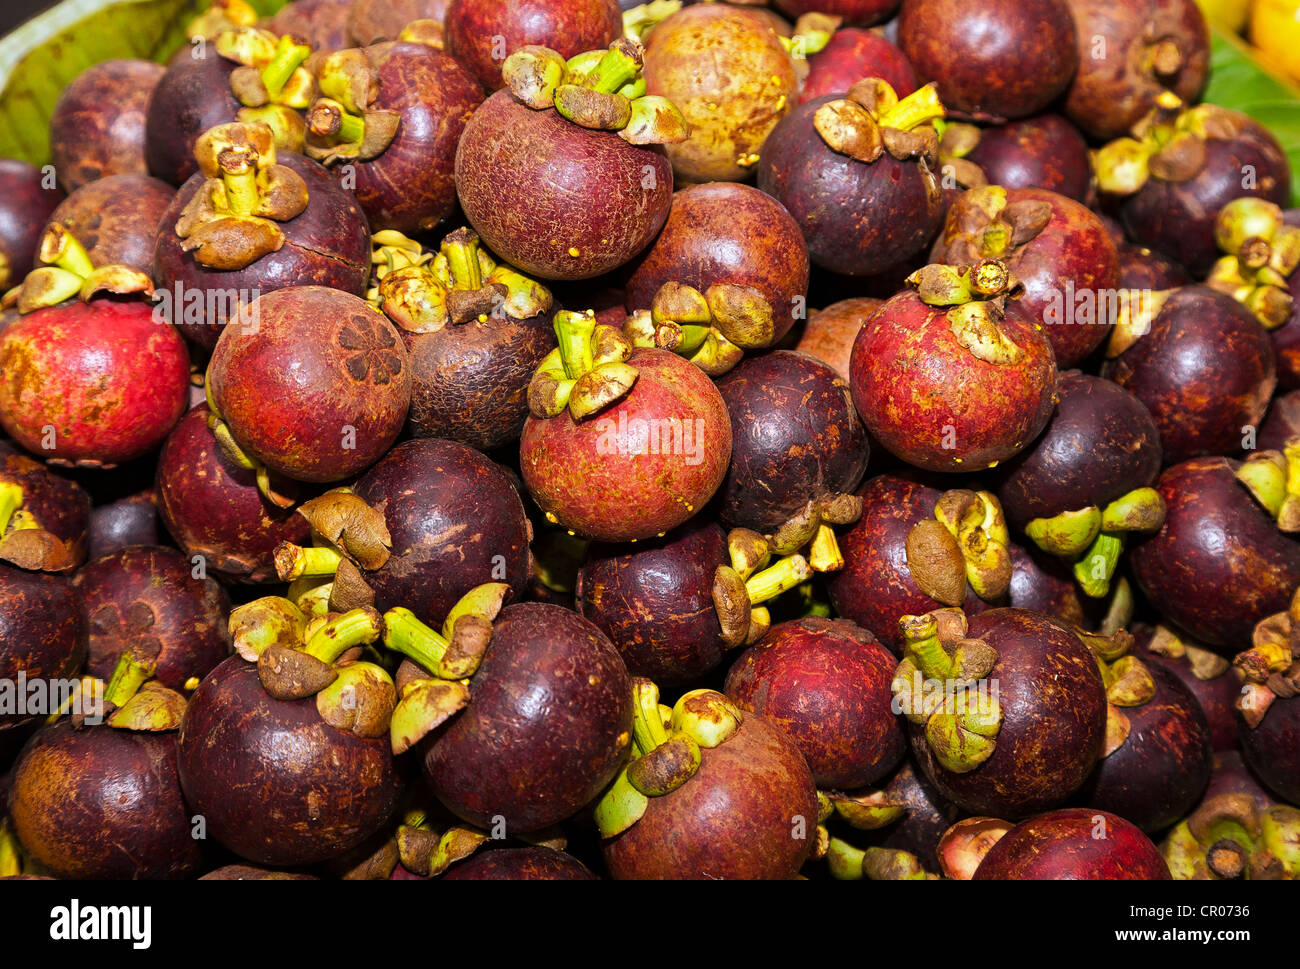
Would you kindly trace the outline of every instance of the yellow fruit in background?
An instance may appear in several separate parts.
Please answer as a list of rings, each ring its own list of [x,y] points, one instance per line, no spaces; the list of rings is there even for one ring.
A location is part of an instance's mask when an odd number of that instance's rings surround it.
[[[1250,26],[1250,39],[1264,54],[1270,63],[1282,71],[1293,80],[1300,81],[1300,0],[1255,0],[1251,13]]]
[[[1245,29],[1251,12],[1252,0],[1196,0],[1210,22],[1226,28],[1235,33],[1242,33]]]

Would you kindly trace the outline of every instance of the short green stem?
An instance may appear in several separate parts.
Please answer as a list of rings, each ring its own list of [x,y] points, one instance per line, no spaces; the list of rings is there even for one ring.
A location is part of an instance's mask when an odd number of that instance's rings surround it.
[[[279,577],[286,582],[307,576],[333,576],[337,571],[342,558],[341,554],[333,549],[325,547],[306,547],[294,545],[290,543],[283,543],[274,551],[274,559]]]
[[[244,216],[252,214],[260,205],[260,194],[257,183],[256,151],[244,146],[235,146],[221,152],[218,161],[221,168],[221,177],[225,190],[228,209],[234,215]]]
[[[279,95],[290,78],[311,53],[310,47],[296,44],[288,34],[280,37],[274,57],[261,71],[261,78],[269,96],[273,100]]]
[[[383,641],[385,646],[406,656],[436,676],[449,645],[448,641],[436,631],[419,620],[408,608],[396,607],[383,614]]]
[[[628,54],[625,43],[617,43],[604,53],[594,69],[584,79],[583,86],[608,94],[616,93],[626,85],[632,83],[637,79],[641,66],[636,59]]]
[[[752,605],[760,605],[797,586],[812,576],[812,569],[808,562],[802,555],[794,554],[780,560],[778,562],[747,580],[746,587]]]
[[[142,685],[152,677],[156,668],[156,663],[146,663],[138,660],[128,651],[122,654],[107,685],[104,696],[106,701],[119,708],[126,704],[139,690]]]
[[[576,380],[594,367],[593,337],[596,325],[595,314],[561,311],[556,313],[553,324],[557,337],[560,354],[565,373],[568,379]]]
[[[1084,555],[1073,567],[1076,578],[1086,595],[1093,598],[1103,598],[1108,594],[1110,581],[1114,574],[1123,548],[1123,539],[1121,535],[1104,531],[1098,534],[1092,545]]]
[[[878,125],[905,131],[909,131],[924,124],[944,118],[947,113],[939,98],[935,85],[929,84],[908,95],[877,117]]]
[[[659,691],[654,683],[643,678],[635,678],[633,682],[634,715],[633,728],[633,737],[638,753],[643,756],[667,741],[668,736],[659,707]]]
[[[482,269],[478,256],[479,238],[467,229],[460,229],[446,237],[442,242],[441,251],[447,260],[449,272],[451,276],[453,287],[458,290],[476,291],[483,286]]]
[[[904,655],[911,658],[926,678],[946,680],[950,677],[952,670],[952,659],[943,646],[938,637],[938,622],[929,615],[919,617],[911,616],[900,619],[900,627],[905,640]]]
[[[23,490],[19,485],[9,482],[2,482],[0,486],[0,536],[7,531],[11,519],[15,511],[23,504]]]
[[[337,616],[327,622],[311,636],[304,651],[325,663],[332,664],[349,649],[377,642],[384,623],[378,613],[374,609],[358,608]]]

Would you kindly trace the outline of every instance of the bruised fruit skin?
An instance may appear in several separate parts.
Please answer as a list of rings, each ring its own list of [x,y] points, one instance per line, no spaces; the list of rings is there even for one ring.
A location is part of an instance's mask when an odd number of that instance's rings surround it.
[[[824,364],[794,351],[779,350],[745,361],[718,380],[717,384],[729,411],[732,427],[742,431],[733,435],[732,459],[720,493],[719,516],[729,525],[772,534],[810,501],[854,490],[861,481],[870,454],[866,434],[854,408],[847,382]]]
[[[386,823],[396,808],[401,787],[388,736],[367,739],[329,725],[320,717],[314,698],[284,702],[268,696],[260,681],[256,667],[233,655],[205,677],[191,699],[180,729],[180,780],[189,806],[206,818],[209,836],[246,859],[269,866],[298,866],[327,860],[362,843]]]
[[[504,608],[493,623],[492,640],[478,670],[470,680],[468,706],[422,744],[422,765],[432,792],[458,817],[489,829],[500,814],[510,831],[527,834],[566,819],[595,798],[624,764],[631,739],[632,717],[631,684],[625,667],[611,643],[597,628],[567,608],[539,603],[521,603]]]
[[[200,868],[202,842],[192,836],[190,815],[178,784],[177,742],[175,733],[148,733],[116,729],[105,725],[76,729],[66,720],[40,730],[27,744],[17,764],[9,806],[14,828],[25,851],[52,874],[63,879],[179,879],[193,876]]]
[[[51,162],[65,191],[71,192],[93,181],[117,174],[147,174],[145,128],[146,112],[153,90],[166,72],[163,66],[145,60],[118,59],[100,62],[81,72],[60,94],[50,121]]]
[[[979,120],[1017,119],[1039,112],[1065,90],[1079,63],[1074,23],[1066,0],[996,0],[975,4],[960,0],[904,0],[899,17],[899,45],[923,82],[937,81],[942,102],[951,110]]]
[[[858,333],[884,300],[868,297],[854,297],[831,304],[824,309],[811,314],[795,349],[818,359],[830,366],[839,377],[849,381],[852,349]]]
[[[195,564],[185,554],[169,548],[138,546],[117,551],[84,566],[72,581],[80,596],[89,634],[88,672],[108,682],[122,654],[129,651],[140,661],[157,663],[155,676],[164,685],[179,691],[191,677],[202,678],[230,653],[230,637],[227,627],[230,605],[229,597],[216,579],[194,577]]]
[[[1134,544],[1128,556],[1133,574],[1150,602],[1164,616],[1196,638],[1230,657],[1249,641],[1256,622],[1287,608],[1294,589],[1300,582],[1300,544],[1278,531],[1276,523],[1233,476],[1238,464],[1225,458],[1198,458],[1167,468],[1155,485],[1167,507],[1165,523],[1158,533]]]
[[[21,316],[0,333],[0,423],[14,440],[51,463],[63,465],[109,466],[143,455],[159,444],[185,411],[189,390],[189,360],[184,343],[173,327],[157,322],[150,304],[96,297],[89,302],[70,302]]]
[[[578,612],[602,630],[618,649],[631,674],[648,677],[669,686],[692,683],[721,664],[725,651],[712,593],[716,567],[729,563],[725,533],[716,523],[694,519],[668,535],[631,545],[592,543],[577,577],[576,596]]]
[[[1165,463],[1173,464],[1193,457],[1236,453],[1241,447],[1244,428],[1259,425],[1276,384],[1274,357],[1268,334],[1252,313],[1229,296],[1201,285],[1174,290],[1151,324],[1151,330],[1103,367],[1103,375],[1131,392],[1147,407],[1159,428]]]
[[[912,528],[921,521],[934,518],[934,511],[943,491],[923,484],[914,471],[902,475],[888,474],[868,480],[856,493],[864,499],[860,520],[836,538],[845,561],[844,569],[828,576],[827,589],[837,614],[860,625],[897,653],[903,647],[897,619],[904,615],[921,615],[943,606],[922,592],[912,577],[907,563],[906,540]],[[969,617],[986,607],[969,587],[962,607]]]
[[[213,44],[207,44],[202,51],[192,47],[189,54],[172,63],[158,82],[148,103],[146,122],[145,155],[149,173],[176,186],[180,186],[199,170],[194,156],[195,141],[205,131],[215,126],[234,121],[242,105],[232,92],[230,78],[238,64],[218,55]]]
[[[727,283],[755,288],[771,306],[774,326],[773,344],[779,342],[803,315],[809,278],[808,254],[798,224],[778,201],[748,185],[717,183],[689,187],[674,193],[667,221],[652,245],[636,261],[626,287],[626,306],[629,311],[650,308],[657,292],[666,282],[676,282],[704,292],[712,285]]]
[[[311,482],[338,481],[358,473],[378,460],[396,439],[405,421],[411,394],[410,366],[399,333],[389,320],[357,296],[321,286],[295,286],[265,294],[241,310],[239,316],[221,333],[208,370],[209,395],[234,437],[249,455],[285,477]]]
[[[736,733],[717,747],[702,749],[699,770],[686,783],[668,795],[650,798],[644,816],[629,828],[604,844],[604,858],[614,879],[793,879],[812,848],[817,812],[816,792],[812,774],[795,744],[777,726],[749,712]],[[798,818],[804,819],[804,840],[791,836]]]
[[[23,672],[28,679],[61,679],[72,676],[80,670],[86,655],[86,629],[78,594],[69,581],[59,576],[26,571],[0,563],[0,677],[11,681]],[[39,718],[14,712],[0,713],[0,744],[10,729]]]
[[[443,880],[491,881],[498,880],[527,881],[551,880],[566,881],[599,880],[588,868],[575,858],[560,851],[543,847],[526,847],[502,849],[480,853],[455,865],[443,876]]]
[[[901,98],[915,91],[919,85],[914,71],[901,50],[874,31],[854,28],[844,28],[836,31],[822,50],[808,57],[809,74],[805,80],[799,98],[800,104],[828,95],[841,95],[864,77],[877,76],[887,81]],[[825,8],[828,4],[823,0],[818,5]]]
[[[1055,192],[1082,204],[1088,194],[1092,174],[1087,144],[1080,132],[1066,119],[1056,114],[1047,113],[982,130],[977,146],[965,157],[982,169],[989,183],[1009,188],[1036,188]]]
[[[582,536],[603,541],[621,542],[654,537],[682,524],[706,504],[724,480],[732,449],[732,430],[724,400],[712,382],[699,368],[672,352],[655,349],[637,349],[627,361],[640,374],[628,396],[581,422],[575,422],[567,409],[551,419],[528,418],[521,439],[520,462],[525,485],[543,512]],[[667,422],[670,418],[680,423],[673,429]]]
[[[667,147],[674,173],[684,182],[739,181],[748,177],[766,140],[778,122],[795,104],[800,90],[794,62],[770,24],[754,11],[724,4],[699,4],[683,8],[654,27],[646,39],[644,74],[648,94],[663,96],[678,107],[692,128],[687,141]]]
[[[272,554],[279,542],[306,543],[310,537],[310,524],[290,509],[276,508],[259,494],[255,472],[236,466],[221,449],[208,426],[209,409],[204,404],[188,411],[164,444],[158,458],[156,483],[157,507],[168,532],[188,556],[202,555],[211,571],[232,581],[263,582],[276,578]]]
[[[146,174],[116,174],[95,180],[76,190],[54,210],[49,223],[62,223],[85,249],[93,266],[125,265],[148,274],[152,272],[155,244],[160,231],[170,228],[161,221],[177,191],[171,186]]]
[[[728,673],[724,692],[745,711],[758,714],[787,733],[803,755],[819,787],[851,790],[876,782],[894,768],[907,750],[902,721],[894,711],[890,686],[897,663],[893,656],[868,633],[849,621],[810,618],[778,624],[738,658]]]
[[[1050,812],[1024,821],[1001,838],[987,854],[973,876],[973,880],[1169,880],[1169,871],[1155,845],[1134,825],[1118,816],[1091,808],[1070,808]]]
[[[32,268],[43,226],[64,195],[51,180],[47,181],[42,169],[23,161],[5,158],[0,160],[0,286],[9,287],[20,284]]]
[[[1282,450],[1287,439],[1300,435],[1300,391],[1293,391],[1274,398],[1264,420],[1260,425],[1257,443],[1258,450]]]
[[[1272,793],[1289,804],[1300,804],[1300,697],[1277,697],[1273,701],[1260,724],[1253,729],[1243,722],[1240,728],[1240,742],[1244,761]]]
[[[468,67],[488,90],[503,88],[502,65],[510,54],[525,46],[536,45],[554,49],[567,59],[587,51],[606,47],[623,34],[621,9],[615,0],[451,0],[446,6],[445,19],[447,51]]]
[[[672,170],[660,146],[631,146],[614,132],[585,129],[563,118],[552,107],[538,112],[516,100],[508,91],[499,91],[484,102],[471,117],[457,148],[455,181],[464,213],[486,245],[503,260],[526,274],[547,279],[572,280],[596,277],[626,263],[654,239],[668,216],[672,198]]]

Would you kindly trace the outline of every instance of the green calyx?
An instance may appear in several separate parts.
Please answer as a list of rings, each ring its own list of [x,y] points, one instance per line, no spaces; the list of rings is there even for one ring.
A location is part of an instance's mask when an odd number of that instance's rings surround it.
[[[548,289],[506,265],[495,261],[483,250],[479,237],[469,228],[457,229],[444,238],[437,253],[424,253],[418,243],[390,230],[375,234],[372,264],[376,267],[370,301],[405,331],[416,333],[436,332],[449,325],[509,319],[524,320],[549,312],[554,302]]]
[[[454,825],[440,831],[434,828],[423,812],[411,812],[398,828],[396,836],[399,859],[403,866],[413,873],[426,877],[441,875],[453,864],[470,856],[491,838],[486,832],[468,825]]]
[[[986,259],[973,266],[929,265],[912,274],[906,281],[916,288],[919,297],[928,305],[947,309],[946,314],[952,334],[959,344],[979,360],[996,365],[1014,365],[1023,359],[1024,351],[1006,334],[1001,325],[1007,299],[1017,295],[1022,287],[1002,262],[994,259]]]
[[[559,346],[545,357],[533,377],[528,390],[530,412],[538,419],[554,418],[567,408],[573,420],[580,421],[627,396],[637,379],[638,371],[626,362],[634,349],[630,341],[618,330],[609,326],[597,325],[593,310],[582,313],[561,310],[556,313],[553,323]]]
[[[1173,828],[1159,848],[1175,880],[1293,880],[1300,876],[1300,810],[1287,804],[1261,808],[1253,796],[1242,794],[1228,794],[1214,797],[1202,803],[1191,816]]]
[[[987,601],[995,600],[1005,594],[1011,580],[1010,537],[1000,503],[990,491],[953,490],[945,493],[936,504],[934,516],[955,542],[963,561],[966,580],[976,594]]]
[[[604,51],[585,52],[566,61],[558,52],[543,46],[527,46],[509,55],[502,67],[503,80],[514,97],[534,110],[553,108],[567,120],[590,129],[613,131],[633,145],[674,144],[685,140],[690,128],[680,111],[666,98],[645,94],[645,84],[641,73],[644,50],[635,40],[618,39]]]
[[[350,49],[333,52],[320,59],[316,69],[316,83],[320,93],[308,109],[304,151],[310,157],[326,165],[342,160],[368,161],[381,155],[395,138],[401,119],[400,112],[374,107],[379,91],[378,75],[363,49]]]
[[[1274,450],[1252,453],[1236,472],[1236,477],[1250,492],[1255,499],[1277,522],[1279,529],[1287,533],[1300,532],[1300,436],[1286,441],[1281,451]]]
[[[105,722],[112,728],[146,732],[163,732],[179,729],[188,701],[180,694],[153,680],[157,661],[140,659],[128,650],[122,654],[103,693],[103,699],[109,713]]]
[[[219,55],[240,65],[231,74],[231,88],[241,103],[250,108],[276,105],[294,109],[307,109],[315,90],[315,77],[303,65],[312,52],[310,46],[298,43],[289,35],[277,36],[270,31],[253,27],[244,27],[222,33],[216,39],[215,46]]]
[[[858,849],[841,839],[831,837],[827,847],[826,858],[831,876],[837,880],[938,880],[940,876],[925,871],[919,859],[911,853],[898,849],[871,847],[864,850]]]
[[[1249,197],[1235,200],[1224,207],[1216,218],[1216,240],[1226,255],[1214,265],[1206,285],[1232,296],[1248,308],[1267,329],[1276,329],[1289,321],[1294,311],[1294,302],[1289,290],[1289,279],[1300,264],[1300,229],[1285,225],[1280,207],[1261,199]]]
[[[814,572],[807,558],[797,553],[788,554],[772,563],[775,542],[749,529],[734,529],[728,534],[729,565],[720,565],[715,570],[712,597],[720,628],[722,644],[728,649],[757,642],[771,625],[770,614],[763,604],[807,581]]]
[[[151,278],[138,270],[122,265],[94,266],[85,248],[62,223],[53,222],[45,230],[38,244],[35,261],[42,264],[29,273],[22,282],[5,293],[0,308],[16,307],[21,315],[75,298],[85,302],[101,292],[123,295],[136,294],[152,297],[154,290]]]
[[[646,36],[655,25],[673,15],[683,7],[682,0],[650,0],[652,1],[624,11],[622,18],[625,37],[643,44]]]
[[[814,114],[814,127],[822,141],[834,151],[867,164],[874,163],[887,152],[898,161],[917,159],[928,174],[937,165],[939,150],[939,136],[934,124],[947,115],[933,84],[927,85],[901,99],[891,85],[879,77],[868,77],[854,84],[845,96],[825,103]]]
[[[1230,140],[1239,132],[1240,122],[1233,112],[1206,103],[1188,109],[1173,92],[1166,90],[1158,96],[1155,107],[1134,129],[1130,136],[1118,139],[1093,152],[1093,166],[1100,190],[1108,194],[1122,196],[1134,194],[1153,178],[1170,183],[1184,183],[1194,178],[1203,170],[1207,157],[1206,140]]]
[[[788,37],[779,36],[780,42],[794,60],[803,60],[825,48],[842,22],[843,18],[818,12],[811,12],[801,15],[796,21],[792,35]]]
[[[704,292],[678,282],[667,282],[655,294],[651,309],[634,312],[624,324],[623,333],[635,346],[670,350],[686,358],[713,378],[727,372],[742,360],[744,349],[764,349],[776,339],[773,311],[768,300],[754,288],[730,283],[714,284]]]
[[[960,190],[965,191],[984,188],[989,184],[986,174],[980,166],[970,161],[967,156],[976,149],[981,139],[981,129],[976,125],[939,119],[933,123],[939,136],[938,153],[940,172],[946,180],[951,179]]]
[[[1073,563],[1074,576],[1085,594],[1094,598],[1106,598],[1124,546],[1124,536],[1128,533],[1153,533],[1162,527],[1166,512],[1165,501],[1154,488],[1144,487],[1134,490],[1109,503],[1104,509],[1094,506],[1063,512],[1049,518],[1032,520],[1026,526],[1026,535],[1043,550]]]

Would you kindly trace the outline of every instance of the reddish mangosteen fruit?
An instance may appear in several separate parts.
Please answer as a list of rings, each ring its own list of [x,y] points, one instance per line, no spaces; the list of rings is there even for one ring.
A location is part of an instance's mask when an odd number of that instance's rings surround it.
[[[851,360],[851,390],[858,409],[874,439],[909,464],[932,471],[974,472],[998,465],[1027,447],[1048,423],[1055,402],[1057,374],[1052,348],[1040,325],[1019,305],[1017,283],[1003,264],[992,259],[969,269],[932,265],[908,277],[912,288],[887,301],[857,336]]]
[[[1083,785],[1102,752],[1107,726],[1107,697],[1096,656],[1078,635],[1045,616],[1018,609],[994,609],[966,619],[960,611],[950,609],[899,620],[906,643],[893,685],[897,705],[908,719],[913,751],[923,772],[943,796],[973,813],[1016,819],[1059,805]]]
[[[868,26],[890,18],[898,6],[898,0],[777,0],[775,5],[781,12],[794,19],[808,13],[816,12],[843,18],[845,23],[855,26]]]
[[[21,674],[31,681],[65,679],[79,673],[86,655],[86,630],[78,594],[69,581],[61,576],[20,569],[0,562],[0,678],[16,681]],[[0,714],[0,746],[16,735],[14,730],[40,719],[13,711]]]
[[[1265,419],[1260,425],[1256,445],[1261,450],[1282,450],[1287,440],[1300,435],[1300,390],[1295,390],[1288,393],[1276,396],[1271,403]]]
[[[616,330],[597,326],[593,316],[561,311],[554,319],[560,347],[545,359],[529,389],[530,411],[521,439],[520,457],[523,480],[547,519],[590,539],[619,542],[651,538],[682,524],[706,504],[724,480],[732,448],[732,429],[724,400],[710,379],[696,366],[674,353],[655,349],[634,349]]]
[[[1153,627],[1134,627],[1135,651],[1149,666],[1161,666],[1175,675],[1196,699],[1207,720],[1212,747],[1216,752],[1235,751],[1238,743],[1238,717],[1235,706],[1242,693],[1242,676],[1225,658],[1166,626]]]
[[[1041,111],[1066,89],[1078,66],[1075,25],[1066,0],[994,0],[976,5],[959,0],[904,0],[899,16],[898,43],[923,82],[937,82],[943,102],[951,110],[977,120],[990,121],[1023,118]]]
[[[323,58],[315,68],[322,95],[310,108],[305,151],[310,157],[343,171],[343,183],[353,192],[374,230],[394,230],[405,233],[431,230],[454,210],[456,199],[454,169],[456,148],[469,117],[484,99],[481,86],[456,59],[426,44],[403,41],[335,52]]]
[[[407,25],[418,20],[443,24],[449,0],[353,0],[348,6],[347,32],[352,43],[362,47],[383,41],[389,41],[397,39]]]
[[[548,880],[600,880],[586,866],[572,856],[551,848],[535,846],[520,848],[508,848],[484,852],[454,866],[443,876],[444,880],[493,881],[498,880],[523,881]]]
[[[528,48],[506,60],[511,87],[490,96],[471,116],[457,149],[455,182],[464,214],[489,248],[505,262],[542,279],[572,280],[593,278],[625,264],[652,241],[667,219],[672,197],[672,171],[660,144],[682,138],[685,126],[680,114],[666,99],[644,95],[630,100],[621,90],[636,94],[640,87],[642,48],[621,40],[596,59],[584,55],[580,65],[564,64],[559,54],[546,48]]]
[[[1195,0],[1137,0],[1118,4],[1109,0],[1066,0],[1076,24],[1079,68],[1067,91],[1064,108],[1070,118],[1093,138],[1104,141],[1124,135],[1152,109],[1161,93],[1169,90],[1189,104],[1199,100],[1210,71],[1210,38],[1206,20]]]
[[[1077,129],[1058,114],[1044,114],[983,129],[968,124],[952,123],[945,126],[939,154],[945,165],[944,174],[963,175],[965,170],[955,166],[951,172],[945,169],[954,159],[961,159],[978,167],[985,183],[1010,189],[1037,188],[1053,192],[1082,203],[1089,194],[1092,175],[1087,143]]]
[[[1120,289],[1159,291],[1190,285],[1194,282],[1184,268],[1162,255],[1144,247],[1122,242],[1117,245],[1120,262]]]
[[[823,49],[808,57],[809,72],[798,99],[801,104],[828,95],[842,95],[864,77],[879,77],[888,82],[900,97],[905,97],[920,87],[914,72],[902,51],[875,31],[854,28],[837,29]]]
[[[349,27],[354,3],[350,0],[295,0],[283,6],[272,16],[261,22],[263,26],[278,36],[289,35],[305,39],[308,45],[314,49],[325,51],[336,51],[352,45]]]
[[[44,225],[63,197],[54,180],[39,168],[24,161],[0,158],[0,287],[7,288],[20,283],[33,267]]]
[[[186,556],[202,558],[208,571],[231,581],[262,583],[276,577],[272,555],[280,542],[304,543],[310,536],[310,526],[304,518],[267,500],[259,491],[255,472],[236,463],[222,448],[209,426],[210,411],[204,404],[190,410],[168,437],[158,456],[156,480],[156,507],[152,493],[141,509],[155,528],[158,515]],[[124,507],[120,514],[124,517],[136,506]]]
[[[1224,794],[1244,794],[1252,798],[1261,809],[1266,809],[1276,802],[1260,783],[1234,745],[1233,748],[1218,751],[1214,754],[1210,780],[1202,797],[1202,803]]]
[[[786,732],[803,755],[819,787],[850,791],[876,782],[889,773],[906,752],[906,742],[902,724],[894,709],[890,685],[897,660],[869,633],[849,621],[810,618],[778,624],[736,660],[728,674],[724,692],[746,713],[755,713]]]
[[[196,153],[202,168],[181,187],[164,213],[153,253],[153,278],[161,293],[160,311],[201,347],[212,351],[226,323],[257,296],[287,287],[327,287],[357,296],[364,292],[371,265],[368,224],[356,200],[320,165],[296,153],[276,151],[270,127],[259,123],[236,123],[209,129],[198,138]]]
[[[1249,641],[1256,622],[1287,608],[1293,590],[1300,582],[1300,544],[1282,532],[1236,476],[1242,465],[1225,458],[1198,458],[1167,468],[1155,485],[1168,509],[1162,530],[1134,545],[1129,556],[1132,573],[1150,602],[1163,616],[1208,646],[1230,656]]]
[[[658,690],[647,680],[634,679],[636,724],[634,758],[598,803],[595,814],[603,839],[604,859],[615,879],[792,879],[813,849],[818,811],[814,779],[797,746],[782,729],[755,713],[746,713],[716,691],[695,690],[680,697],[669,716],[658,704]]]
[[[1204,286],[1188,286],[1168,292],[1128,294],[1119,307],[1119,317],[1109,345],[1103,375],[1130,392],[1147,407],[1159,430],[1165,463],[1172,464],[1198,456],[1236,453],[1241,448],[1243,436],[1260,423],[1276,384],[1274,355],[1267,331],[1249,311],[1227,295]]]
[[[805,312],[809,273],[808,256],[798,224],[778,201],[750,186],[725,183],[691,186],[674,194],[667,222],[652,245],[635,262],[626,286],[626,306],[629,311],[651,308],[664,285],[674,283],[706,294],[717,285],[744,287],[757,305],[752,309],[766,319],[761,333],[739,344],[745,349],[760,349],[780,342]]]
[[[932,85],[901,99],[887,83],[878,78],[859,79],[845,95],[823,97],[799,106],[777,125],[763,145],[758,168],[758,186],[785,206],[803,231],[811,261],[820,267],[838,273],[859,276],[883,273],[922,251],[942,223],[942,199],[938,180],[937,137],[932,122],[944,115]]]
[[[1156,847],[1138,827],[1121,817],[1091,808],[1070,808],[1049,812],[1029,819],[1015,826],[990,849],[973,876],[973,880],[1170,880],[1169,870]]]
[[[90,528],[90,496],[79,484],[50,472],[44,465],[0,441],[0,559],[25,569],[52,572],[70,571],[86,560]]]
[[[86,69],[64,88],[57,101],[50,122],[50,142],[51,162],[65,191],[71,192],[93,181],[117,174],[145,175],[148,171],[145,158],[146,135],[145,120],[150,97],[165,72],[164,66],[143,60],[115,59],[96,64]]]
[[[267,881],[286,880],[317,880],[315,876],[306,873],[272,870],[244,864],[229,864],[213,870],[201,876],[197,880],[221,881],[230,880],[263,880]]]
[[[819,311],[811,313],[795,349],[818,359],[830,366],[839,377],[849,381],[852,348],[858,334],[884,300],[868,297],[854,297],[831,304]]]
[[[88,559],[95,560],[132,545],[162,545],[165,534],[159,523],[159,508],[154,490],[150,488],[96,507],[91,511]]]
[[[207,372],[209,405],[224,426],[217,436],[231,438],[235,453],[242,451],[244,466],[256,464],[297,481],[330,482],[349,478],[373,464],[388,450],[402,429],[410,402],[411,380],[407,354],[396,327],[359,297],[323,286],[293,286],[268,293],[241,308],[233,323],[221,333]]]
[[[163,225],[163,217],[177,192],[169,184],[144,174],[110,174],[90,182],[72,192],[52,213],[49,221],[59,223],[78,240],[86,250],[92,264],[97,267],[120,264],[147,274],[152,271],[155,245]]]
[[[1177,96],[1167,91],[1158,96],[1156,107],[1132,129],[1132,135],[1114,140],[1093,155],[1099,190],[1112,205],[1130,240],[1172,258],[1199,279],[1209,273],[1220,254],[1215,235],[1215,219],[1221,209],[1236,198],[1256,197],[1284,206],[1290,197],[1291,176],[1288,162],[1276,138],[1266,128],[1244,114],[1207,103],[1186,109]]]

